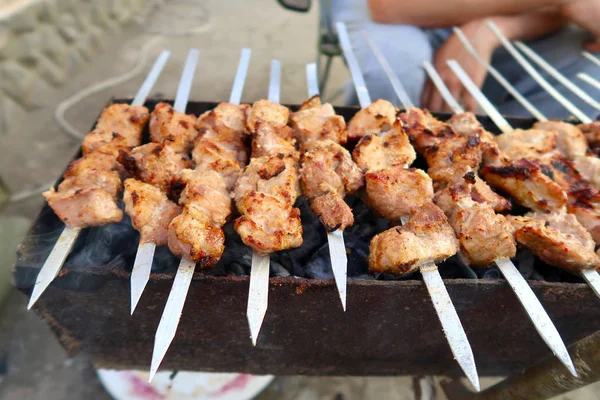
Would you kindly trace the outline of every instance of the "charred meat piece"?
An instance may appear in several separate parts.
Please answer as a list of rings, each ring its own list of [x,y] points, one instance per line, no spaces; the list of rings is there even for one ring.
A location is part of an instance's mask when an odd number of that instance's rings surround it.
[[[533,127],[534,130],[539,129],[539,130],[552,131],[557,133],[557,148],[566,158],[573,160],[579,157],[585,156],[588,148],[587,140],[581,130],[577,127],[568,123],[560,121],[542,121],[536,123]]]
[[[295,138],[301,143],[305,143],[314,140],[330,140],[342,144],[347,142],[346,125],[343,116],[336,115],[332,105],[328,103],[321,104],[319,95],[317,95],[303,103],[298,111],[290,115],[290,124],[294,131]]]
[[[155,143],[161,143],[168,140],[173,150],[178,153],[187,153],[192,149],[194,140],[198,134],[196,127],[196,117],[192,115],[187,115],[177,111],[169,104],[165,103],[158,103],[155,107],[151,114],[149,127],[151,140]]]
[[[458,135],[466,137],[478,137],[482,143],[491,143],[495,142],[495,137],[489,132],[485,130],[479,122],[474,114],[469,112],[463,113],[455,114],[446,122],[454,131]]]
[[[139,180],[156,186],[164,192],[169,192],[171,182],[175,175],[181,170],[190,166],[190,161],[187,155],[175,152],[175,150],[165,142],[164,144],[150,143],[135,148],[129,152],[121,151],[118,160],[124,167],[128,171],[134,175]]]
[[[131,217],[132,225],[140,234],[140,243],[153,243],[159,246],[167,245],[168,227],[172,220],[174,218],[181,213],[182,208],[167,198],[167,195],[154,186],[134,179],[128,179],[123,182],[125,188],[123,198],[127,214]]]
[[[234,226],[243,242],[254,250],[263,254],[298,247],[303,243],[303,230],[300,218],[300,210],[272,195],[255,191],[251,191],[235,204],[242,215],[234,221]]]
[[[501,151],[509,157],[513,159],[528,158],[536,158],[548,152],[555,150],[557,146],[558,135],[556,131],[537,129],[524,130],[520,129],[516,129],[509,133],[505,133],[496,137],[496,141]]]
[[[409,221],[403,227],[394,227],[373,237],[370,244],[370,252],[368,260],[370,272],[375,273],[387,272],[399,276],[415,271],[423,263],[429,260],[439,263],[454,255],[459,249],[459,244],[454,232],[442,210],[432,203],[428,203],[415,210]]]
[[[435,203],[444,211],[460,242],[461,254],[466,260],[467,264],[473,266],[487,266],[499,258],[513,258],[516,253],[516,247],[512,233],[512,228],[503,215],[496,214],[492,206],[488,203],[478,201],[478,196],[475,192],[475,186],[471,177],[457,181],[436,194]]]
[[[311,209],[317,216],[328,232],[332,232],[336,230],[344,231],[348,227],[353,225],[354,221],[353,213],[351,209],[340,194],[334,191],[320,195],[311,201]]]
[[[95,151],[88,153],[71,163],[64,174],[65,178],[79,175],[91,170],[117,171],[122,178],[128,173],[117,160],[118,153],[124,148],[109,146],[107,145]]]
[[[450,138],[456,138],[457,134],[449,125],[433,117],[428,111],[415,108],[411,108],[400,115],[400,120],[404,123],[404,128],[417,152],[423,153],[428,149],[435,149],[443,142]]]
[[[600,159],[596,157],[587,156],[585,157],[580,157],[576,158],[573,162],[577,170],[581,175],[582,179],[583,179],[590,183],[595,189],[600,190]]]
[[[118,207],[110,193],[102,189],[94,188],[80,189],[82,190],[64,192],[48,191],[43,193],[49,205],[60,219],[68,226],[73,227],[84,228],[92,226],[101,226],[121,221],[124,213]]]
[[[252,133],[252,158],[260,157],[275,153],[298,156],[298,153],[295,146],[296,142],[293,138],[293,130],[287,126],[278,126],[265,122],[259,122],[255,124],[257,130]]]
[[[290,114],[288,107],[263,99],[254,103],[252,107],[248,112],[246,123],[247,132],[256,132],[258,123],[267,123],[271,124],[275,127],[287,126]]]
[[[399,221],[401,217],[406,217],[410,215],[412,210],[422,207],[426,204],[432,202],[433,196],[433,188],[431,179],[424,171],[412,168],[406,169],[399,167],[391,167],[385,169],[369,172],[365,175],[366,187],[366,201],[373,210],[382,217],[391,221]]]
[[[88,169],[82,170],[77,174],[68,176],[58,185],[58,192],[67,192],[74,193],[83,189],[91,189],[95,188],[103,190],[110,194],[112,198],[116,201],[121,193],[122,185],[121,179],[117,171],[109,170]]]
[[[365,172],[396,166],[406,166],[412,164],[416,157],[416,153],[410,143],[408,136],[404,131],[400,122],[396,121],[390,129],[376,134],[369,134],[362,137],[353,152],[353,157],[357,165]]]
[[[592,151],[597,152],[600,148],[600,121],[595,121],[588,124],[581,124],[577,126],[582,132],[587,141],[589,147]]]
[[[571,271],[577,271],[583,269],[596,269],[600,267],[600,261],[594,251],[594,242],[591,236],[583,226],[579,223],[574,215],[560,212],[550,214],[530,213],[523,217],[508,216],[508,219],[515,229],[514,234],[518,243],[527,247],[538,257],[543,261],[551,265]]]
[[[385,100],[376,100],[375,102],[357,112],[347,125],[347,137],[352,140],[356,140],[368,135],[375,135],[390,129],[396,119],[397,109],[389,102]]]
[[[221,132],[225,129],[233,131],[241,138],[245,132],[246,122],[246,116],[249,111],[250,107],[248,104],[244,104],[238,105],[224,102],[219,104],[212,110],[206,112],[197,119],[195,126],[199,133],[203,135],[205,131],[210,130]]]

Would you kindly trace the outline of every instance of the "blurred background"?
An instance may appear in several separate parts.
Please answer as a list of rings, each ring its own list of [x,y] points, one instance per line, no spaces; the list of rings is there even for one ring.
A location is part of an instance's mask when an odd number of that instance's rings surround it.
[[[40,194],[58,178],[81,143],[68,134],[67,124],[80,134],[86,133],[110,98],[133,96],[150,64],[164,48],[173,53],[153,92],[156,97],[173,98],[188,49],[194,46],[202,51],[190,100],[225,101],[228,97],[242,47],[252,47],[252,57],[243,97],[247,103],[266,97],[270,59],[279,59],[283,65],[281,103],[298,104],[306,99],[305,65],[317,59],[320,15],[318,3],[305,13],[286,10],[274,0],[181,0],[163,1],[141,0],[0,0],[0,399],[109,399],[85,353],[69,360],[46,324],[33,313],[26,312],[26,297],[12,289],[10,275],[15,249],[44,201]],[[432,398],[438,383],[426,383],[423,391],[417,380],[409,377],[387,378],[359,378],[279,377],[257,398],[262,399],[411,399],[416,397]],[[350,78],[341,58],[334,56],[325,96],[327,100]],[[561,398],[598,399],[597,389],[586,388]],[[111,87],[106,81],[120,76],[130,79]],[[74,97],[93,85],[100,85],[85,98]],[[498,380],[483,379],[482,387]],[[65,114],[56,115],[59,105]],[[438,387],[437,398],[443,397]],[[339,97],[332,100],[339,105]]]

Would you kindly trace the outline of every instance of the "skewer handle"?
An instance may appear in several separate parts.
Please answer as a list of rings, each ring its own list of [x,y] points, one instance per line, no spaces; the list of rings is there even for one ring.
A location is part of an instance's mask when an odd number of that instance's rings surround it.
[[[525,108],[539,121],[547,121],[547,118],[530,102],[517,91],[512,84],[505,79],[498,71],[498,70],[482,58],[473,47],[472,45],[460,28],[454,26],[453,30],[459,39],[463,44],[469,53],[482,65],[483,65],[490,74]]]
[[[556,328],[531,288],[510,259],[504,258],[494,261],[521,303],[530,319],[538,332],[544,341],[555,355],[559,358],[573,376],[578,377],[577,372],[574,366],[567,349]]]
[[[555,79],[572,92],[588,104],[598,110],[600,110],[600,104],[576,85],[569,79],[547,62],[533,50],[522,42],[516,40],[515,44],[519,50],[524,53],[533,61]]]
[[[461,82],[469,92],[476,100],[479,105],[483,108],[485,112],[494,122],[503,133],[508,133],[513,131],[512,127],[508,122],[498,111],[482,92],[480,90],[455,60],[449,60],[448,63],[449,66],[457,76]]]
[[[306,65],[306,72],[308,92],[308,97],[311,98],[314,96],[319,95],[318,75],[316,65],[315,63],[311,63]]]
[[[396,95],[402,104],[402,105],[406,111],[410,108],[414,108],[414,105],[407,93],[404,87],[400,81],[385,57],[379,50],[374,41],[370,37],[366,31],[361,31],[361,33],[369,45],[371,49],[388,78],[394,90]]]
[[[270,80],[269,85],[268,100],[276,103],[280,103],[280,91],[281,83],[280,85],[281,77],[281,64],[279,60],[272,60],[271,63]]]
[[[496,26],[492,21],[488,20],[486,22],[490,29],[501,42],[503,46],[530,75],[537,83],[541,86],[557,101],[583,123],[587,123],[592,122],[590,118],[586,116],[583,112],[556,90],[549,82],[542,77],[524,57],[520,54],[506,37]]]
[[[193,48],[189,51],[177,91],[176,97],[173,108],[177,111],[184,113],[188,102],[194,75],[200,54],[199,50]]]
[[[163,50],[155,62],[149,73],[137,93],[131,104],[133,106],[141,106],[145,104],[146,100],[154,85],[156,81],[160,75],[171,53],[169,51]]]
[[[251,49],[247,48],[242,48],[240,58],[234,82],[230,96],[229,103],[239,105],[241,101],[242,94],[251,56]]]
[[[438,90],[442,96],[444,100],[453,111],[454,113],[459,114],[464,112],[464,110],[459,104],[450,92],[440,76],[430,62],[425,60],[423,62],[423,66],[431,80]]]
[[[343,52],[348,65],[359,101],[361,108],[365,108],[371,104],[371,99],[369,94],[357,59],[354,53],[347,30],[346,25],[342,22],[337,22],[336,27]]]
[[[58,239],[58,240],[41,269],[37,277],[31,297],[27,307],[28,311],[35,304],[41,295],[58,274],[61,268],[72,248],[81,230],[80,228],[73,228],[66,226]]]

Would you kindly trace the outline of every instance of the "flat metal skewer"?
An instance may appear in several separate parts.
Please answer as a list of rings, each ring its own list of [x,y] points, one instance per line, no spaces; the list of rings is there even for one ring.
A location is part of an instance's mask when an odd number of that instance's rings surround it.
[[[343,53],[349,68],[361,108],[367,108],[371,103],[371,99],[369,94],[357,59],[354,53],[345,24],[342,22],[337,22],[336,27]]]
[[[437,267],[433,261],[429,260],[420,266],[420,271],[433,304],[452,352],[455,358],[476,391],[481,391],[476,366],[472,349],[461,322]],[[382,67],[403,107],[407,110],[415,107],[403,86],[386,59],[366,32],[362,31],[363,35]],[[402,216],[401,220],[402,226],[408,222],[408,218]]]
[[[582,55],[589,60],[595,64],[599,66],[600,66],[600,60],[595,56],[587,51],[582,51]]]
[[[151,382],[161,363],[175,335],[182,313],[183,308],[191,282],[193,278],[196,263],[185,256],[182,257],[170,292],[155,335],[155,339],[151,363],[150,373],[148,382]],[[190,49],[186,61],[179,84],[174,105],[175,110],[181,112],[185,112],[200,52],[196,49]],[[146,263],[151,265],[151,261]]]
[[[517,91],[515,87],[500,74],[497,69],[483,59],[477,52],[459,27],[454,27],[453,30],[469,53],[483,66],[484,66],[489,73],[522,105],[539,121],[547,121],[547,118],[530,102]]]
[[[464,110],[458,102],[452,95],[444,83],[441,77],[430,62],[424,59],[422,65],[431,80],[434,84],[444,100],[454,113],[459,114],[464,112]]]
[[[130,279],[131,291],[131,305],[130,314],[132,315],[148,282],[151,271],[156,244],[151,242],[139,243]],[[180,112],[185,112],[199,55],[199,51],[195,49],[191,49],[188,55],[179,83],[174,106],[174,109]]]
[[[343,233],[339,229],[332,232],[327,232],[327,237],[329,248],[330,259],[334,278],[342,305],[343,310],[346,311],[347,285],[347,256]],[[315,62],[306,66],[308,93],[309,98],[319,94],[319,89],[317,71]]]
[[[492,21],[488,20],[486,23],[490,29],[501,42],[503,46],[540,86],[541,86],[557,101],[578,119],[584,123],[589,123],[593,121],[584,113],[559,92],[533,68],[533,67],[518,51],[506,37],[496,26]]]
[[[531,288],[511,260],[507,258],[501,258],[494,261],[511,288],[518,298],[536,329],[544,341],[555,355],[565,366],[573,376],[578,377],[577,372],[566,347],[557,330],[547,313]],[[497,126],[505,133],[511,132],[513,128],[500,114],[468,76],[456,61],[452,60],[447,63],[465,87],[476,100],[483,109],[495,122],[500,119],[504,120]]]
[[[268,292],[270,265],[270,255],[263,255],[253,250],[250,279],[247,312],[247,316],[253,345],[256,346],[257,341],[268,306]],[[268,94],[268,100],[279,104],[280,97],[281,63],[277,60],[271,60],[270,78]]]
[[[31,309],[43,293],[58,274],[73,246],[82,228],[77,228],[65,226],[53,249],[41,269],[37,277],[27,309]],[[144,104],[151,90],[162,71],[170,55],[170,51],[162,51],[152,67],[131,104],[133,106],[140,106]]]
[[[585,73],[578,73],[576,76],[580,79],[584,81],[597,89],[600,89],[600,81],[599,81]]]
[[[521,41],[516,41],[515,43],[516,47],[524,53],[541,68],[547,72],[551,76],[568,89],[588,104],[598,110],[600,110],[600,104],[594,99],[577,86],[569,79],[556,69],[529,47]]]

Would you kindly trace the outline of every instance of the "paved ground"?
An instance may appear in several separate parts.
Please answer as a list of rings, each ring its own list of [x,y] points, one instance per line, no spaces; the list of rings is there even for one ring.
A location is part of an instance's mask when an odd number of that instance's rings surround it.
[[[277,58],[283,62],[283,82],[282,102],[297,103],[304,100],[306,92],[304,66],[316,58],[317,11],[301,14],[284,11],[272,0],[248,1],[240,0],[209,0],[199,5],[175,0],[143,24],[145,30],[135,27],[107,39],[104,51],[67,85],[46,101],[46,106],[34,112],[17,133],[7,137],[0,136],[0,175],[12,192],[16,193],[38,185],[46,185],[58,177],[79,144],[62,134],[53,119],[53,111],[59,101],[94,83],[129,71],[136,62],[140,46],[154,36],[147,33],[148,28],[172,31],[195,30],[192,36],[166,36],[149,51],[152,59],[165,47],[172,51],[172,57],[155,89],[155,95],[174,96],[178,79],[188,48],[192,46],[201,49],[201,57],[191,98],[197,100],[226,100],[236,68],[240,47],[252,47],[253,54],[244,96],[246,102],[266,96],[270,59]],[[68,359],[47,327],[32,313],[25,312],[25,297],[13,291],[9,293],[0,311],[0,399],[108,399],[85,356]],[[413,398],[410,378],[319,378],[279,377],[260,399],[334,399],[341,395],[346,399]],[[42,202],[40,195],[25,201],[9,205],[0,216],[6,249],[0,248],[0,272],[5,273],[13,261],[12,249],[22,234],[27,220],[34,217]],[[139,77],[116,88],[108,89],[80,102],[67,113],[68,121],[84,133],[110,97],[128,96],[134,94],[141,81]],[[349,75],[337,59],[330,88],[339,88]],[[597,399],[593,389],[578,395],[569,398]]]

